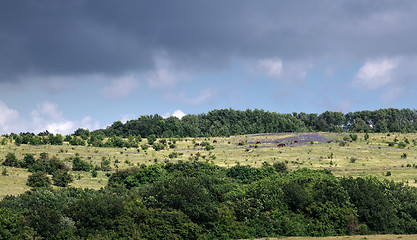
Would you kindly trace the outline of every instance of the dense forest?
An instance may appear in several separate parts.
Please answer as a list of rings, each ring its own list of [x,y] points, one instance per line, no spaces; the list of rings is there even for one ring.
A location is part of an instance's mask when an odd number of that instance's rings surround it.
[[[321,114],[311,114],[301,113],[283,114],[258,110],[249,110],[243,111],[230,109],[216,110],[211,111],[206,114],[191,115],[187,115],[180,119],[174,117],[164,118],[158,115],[154,115],[142,116],[135,120],[128,121],[124,124],[119,121],[115,122],[110,126],[104,129],[94,131],[93,134],[98,135],[103,135],[107,137],[117,136],[121,137],[138,136],[146,137],[153,134],[157,137],[193,137],[226,136],[260,133],[291,132],[310,132],[314,131],[329,132],[340,132],[344,131],[359,132],[415,132],[417,129],[417,111],[408,109],[391,109],[381,109],[374,111],[361,111],[344,114],[340,112],[335,112],[327,111]],[[85,134],[85,130],[79,129],[74,133],[77,135]]]
[[[175,163],[157,164],[117,171],[111,175],[107,186],[99,191],[95,190],[68,188],[35,187],[30,191],[18,196],[8,196],[0,202],[0,239],[227,239],[286,236],[315,236],[384,233],[417,233],[417,189],[389,181],[379,181],[375,177],[359,178],[337,178],[330,171],[302,169],[289,172],[284,162],[277,162],[272,165],[265,163],[259,168],[239,165],[229,168],[220,167],[207,162],[189,161]]]

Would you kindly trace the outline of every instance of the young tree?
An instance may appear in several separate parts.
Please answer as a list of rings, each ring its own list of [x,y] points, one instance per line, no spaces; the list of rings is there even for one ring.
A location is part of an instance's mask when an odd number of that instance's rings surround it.
[[[78,157],[75,157],[73,161],[73,165],[72,170],[75,171],[90,171],[92,169],[92,165],[89,163],[85,161]]]
[[[29,176],[26,184],[31,187],[48,187],[51,185],[51,181],[47,174],[43,172],[36,172]]]
[[[8,166],[15,167],[19,167],[20,165],[16,157],[15,153],[8,153],[6,156],[5,160],[3,161],[3,165]]]
[[[62,170],[58,170],[54,172],[52,180],[53,180],[53,183],[55,186],[66,187],[70,184],[69,183],[73,182],[73,177],[68,171]]]
[[[150,145],[151,145],[156,141],[156,137],[155,134],[152,134],[147,137],[148,143]]]

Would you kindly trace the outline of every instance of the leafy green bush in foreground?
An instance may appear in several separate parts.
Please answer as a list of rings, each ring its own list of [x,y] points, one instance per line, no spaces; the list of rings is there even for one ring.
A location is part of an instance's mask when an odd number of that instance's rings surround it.
[[[50,188],[37,188],[15,197],[9,196],[0,202],[0,238],[12,238],[17,232],[15,239],[32,239],[36,238],[53,239],[205,239],[229,239],[285,236],[318,236],[360,234],[395,233],[400,234],[417,233],[417,189],[399,183],[380,181],[373,177],[365,178],[337,178],[330,171],[301,169],[289,173],[283,162],[272,165],[266,164],[259,168],[239,165],[228,169],[211,164],[195,161],[183,162],[151,165],[116,172],[111,176],[107,187],[99,191],[86,189],[64,188],[57,190]]]

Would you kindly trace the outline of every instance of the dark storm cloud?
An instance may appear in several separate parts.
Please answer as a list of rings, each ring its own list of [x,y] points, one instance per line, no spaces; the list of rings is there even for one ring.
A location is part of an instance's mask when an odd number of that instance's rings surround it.
[[[86,1],[82,0],[66,1],[23,0],[21,1],[0,1],[0,81],[11,81],[22,75],[65,75],[98,73],[109,74],[121,74],[125,72],[138,72],[154,68],[154,55],[162,52],[168,55],[178,67],[202,69],[215,69],[229,66],[232,59],[277,57],[294,60],[308,58],[327,57],[368,58],[385,56],[416,55],[417,46],[414,42],[417,32],[416,1],[357,1],[353,0],[285,1],[201,1],[197,0],[181,1],[139,1],[133,0],[115,1]]]

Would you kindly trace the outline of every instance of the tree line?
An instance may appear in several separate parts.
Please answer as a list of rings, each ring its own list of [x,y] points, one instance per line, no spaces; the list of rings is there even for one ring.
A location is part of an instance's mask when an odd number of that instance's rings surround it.
[[[112,125],[104,129],[93,131],[92,134],[101,135],[108,137],[117,136],[126,138],[130,136],[139,136],[146,137],[152,135],[158,137],[196,137],[225,136],[264,133],[281,132],[312,132],[316,131],[327,132],[417,132],[417,110],[388,108],[371,111],[361,111],[345,113],[327,111],[321,114],[311,113],[300,113],[284,114],[255,109],[243,111],[230,109],[213,110],[205,114],[200,114],[196,115],[190,114],[185,116],[181,119],[172,116],[168,118],[164,118],[159,115],[146,115],[134,120],[127,121],[124,125],[121,121],[115,121]],[[80,129],[75,134],[85,134],[86,130]]]
[[[49,144],[54,145],[62,145],[65,141],[72,145],[87,145],[97,147],[138,147],[143,137],[149,139],[159,138],[192,137],[212,137],[264,133],[295,132],[363,132],[369,133],[374,132],[382,133],[389,132],[417,132],[417,110],[388,108],[371,111],[361,111],[345,113],[327,111],[321,114],[311,113],[300,113],[284,114],[255,109],[243,111],[230,109],[214,110],[207,113],[195,115],[191,114],[184,116],[181,120],[173,116],[165,118],[157,114],[141,116],[137,119],[128,121],[124,124],[119,120],[106,128],[97,130],[91,132],[87,129],[79,128],[70,135],[53,134],[46,131],[36,135],[30,132],[17,134],[13,133],[3,135],[0,144],[4,145],[8,143],[39,145]]]
[[[37,187],[18,196],[7,196],[0,203],[0,239],[232,239],[287,236],[319,236],[361,234],[409,234],[417,232],[417,189],[403,184],[385,180],[381,181],[374,177],[358,178],[337,178],[329,170],[310,170],[305,168],[289,172],[284,162],[277,162],[271,165],[267,163],[258,168],[240,165],[229,168],[221,167],[208,162],[192,161],[175,163],[156,164],[118,171],[112,174],[106,187],[98,191],[89,189]]]

